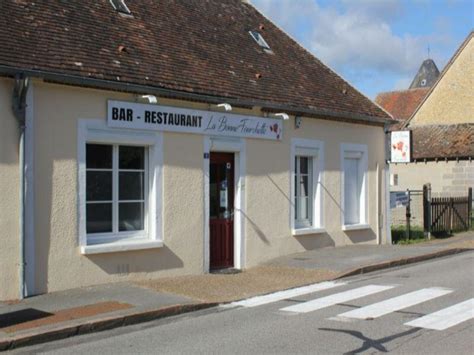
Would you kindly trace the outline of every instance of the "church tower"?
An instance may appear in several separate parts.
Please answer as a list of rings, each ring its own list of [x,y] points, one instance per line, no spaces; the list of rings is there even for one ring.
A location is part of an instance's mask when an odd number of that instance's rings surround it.
[[[409,88],[410,89],[431,87],[436,81],[440,74],[435,62],[431,59],[424,60],[412,82]]]

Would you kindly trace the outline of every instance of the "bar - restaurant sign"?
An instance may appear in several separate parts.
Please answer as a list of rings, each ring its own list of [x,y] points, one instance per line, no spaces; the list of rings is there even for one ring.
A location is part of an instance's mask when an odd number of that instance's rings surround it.
[[[207,135],[217,135],[266,139],[279,140],[282,138],[282,121],[277,119],[231,114],[224,112],[216,112],[147,104],[135,103],[120,101],[108,100],[107,115],[107,123],[109,127],[145,130],[169,131],[174,132],[193,133]]]

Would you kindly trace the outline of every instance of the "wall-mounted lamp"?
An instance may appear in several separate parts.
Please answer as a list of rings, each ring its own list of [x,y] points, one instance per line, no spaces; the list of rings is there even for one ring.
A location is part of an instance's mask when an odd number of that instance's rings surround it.
[[[302,117],[300,116],[295,116],[295,128],[297,129],[301,127],[302,121]]]
[[[157,97],[153,95],[141,95],[140,98],[145,99],[151,104],[156,104],[157,102]]]
[[[230,104],[226,103],[223,103],[215,105],[220,108],[222,108],[226,111],[232,111],[232,106]]]
[[[274,115],[278,117],[280,117],[284,120],[289,120],[289,115],[286,113],[282,112],[280,113],[275,113]]]

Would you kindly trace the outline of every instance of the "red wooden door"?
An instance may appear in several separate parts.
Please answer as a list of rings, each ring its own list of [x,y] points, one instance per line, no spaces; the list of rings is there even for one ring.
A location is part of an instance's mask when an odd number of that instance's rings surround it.
[[[234,207],[234,153],[210,153],[210,188],[209,190],[210,196],[210,269],[230,268],[234,266],[234,244],[233,231],[234,227],[233,223]]]

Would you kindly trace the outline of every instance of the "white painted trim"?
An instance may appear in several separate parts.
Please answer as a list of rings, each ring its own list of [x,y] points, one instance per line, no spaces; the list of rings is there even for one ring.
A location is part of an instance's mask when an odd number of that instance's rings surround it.
[[[312,228],[304,228],[292,229],[292,235],[296,236],[303,235],[322,234],[327,232],[325,228],[316,228],[310,227]]]
[[[147,217],[147,242],[158,242],[163,243],[163,237],[162,228],[163,224],[162,209],[162,205],[163,201],[162,197],[163,183],[162,177],[163,155],[163,144],[162,133],[158,132],[140,132],[109,128],[103,120],[80,119],[78,123],[78,139],[77,143],[78,157],[78,224],[79,243],[82,254],[90,254],[89,252],[85,253],[82,250],[106,250],[101,252],[106,252],[107,250],[116,251],[106,248],[98,248],[110,244],[113,250],[113,245],[118,245],[123,242],[128,246],[132,243],[137,243],[135,234],[130,234],[129,244],[124,234],[103,244],[92,244],[87,242],[86,225],[86,221],[85,217],[86,213],[86,167],[85,163],[86,155],[86,142],[99,143],[122,144],[140,145],[147,146],[148,150],[148,202]]]
[[[232,138],[216,137],[204,136],[203,154],[210,154],[212,152],[231,152],[235,154],[234,187],[234,268],[239,269],[245,268],[245,190],[246,168],[246,146],[245,139],[241,138],[236,139]],[[205,273],[209,272],[210,266],[210,236],[209,225],[210,221],[209,190],[209,179],[210,159],[203,159],[204,191],[204,261],[203,265]]]
[[[34,137],[35,133],[34,106],[34,84],[31,82],[26,98],[26,107],[25,122],[26,126],[25,135],[25,176],[26,180],[25,193],[25,237],[24,241],[25,255],[25,296],[27,297],[36,294],[35,285],[36,278],[35,271],[35,198],[35,164],[34,166],[35,142]]]
[[[368,224],[354,224],[350,225],[342,225],[342,230],[345,231],[363,230],[369,229],[372,227]]]
[[[164,245],[162,241],[152,240],[147,239],[140,241],[122,241],[114,243],[101,244],[95,245],[87,245],[81,246],[81,254],[86,255],[106,253],[115,252],[130,251],[135,250],[142,250],[156,248],[160,248]]]
[[[384,190],[385,194],[384,198],[385,214],[385,218],[383,222],[385,223],[386,239],[386,244],[392,245],[391,222],[391,210],[389,200],[390,202],[390,183],[389,185],[390,175],[389,164],[385,162],[383,171],[384,175]]]
[[[209,227],[210,219],[210,202],[209,195],[210,191],[209,187],[210,179],[210,161],[211,141],[210,137],[206,136],[205,135],[203,144],[203,174],[204,179],[203,181],[204,217],[203,230],[204,234],[203,249],[203,272],[208,273],[210,269],[210,225]],[[204,155],[208,155],[206,159]]]
[[[359,169],[359,173],[362,178],[362,191],[361,193],[362,197],[360,203],[360,223],[354,226],[368,226],[368,152],[368,146],[364,144],[340,143],[340,150],[341,184],[340,188],[341,194],[341,205],[342,209],[341,218],[341,222],[342,230],[348,231],[351,230],[356,230],[350,228],[345,223],[345,201],[344,178],[344,170],[345,172],[344,161],[345,158],[355,158],[360,159]],[[355,228],[358,229],[367,229],[365,228]]]
[[[290,182],[290,227],[293,235],[313,234],[325,232],[324,225],[324,204],[321,186],[324,182],[325,158],[324,142],[319,140],[304,139],[298,138],[291,139],[290,170],[289,174]],[[312,169],[312,204],[312,226],[305,228],[296,228],[295,223],[295,186],[294,182],[295,166],[295,156],[300,154],[313,157]],[[304,232],[311,230],[315,232]]]

